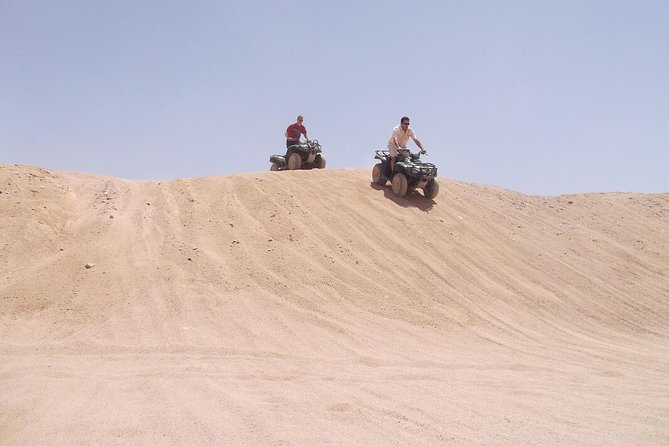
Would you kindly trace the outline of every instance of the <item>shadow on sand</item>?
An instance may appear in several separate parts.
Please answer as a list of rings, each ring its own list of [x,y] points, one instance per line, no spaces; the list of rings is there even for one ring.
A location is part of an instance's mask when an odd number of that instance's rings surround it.
[[[370,187],[376,190],[383,191],[385,197],[398,205],[406,208],[410,207],[414,207],[426,212],[432,209],[436,202],[432,199],[426,198],[422,193],[417,190],[408,191],[405,197],[399,197],[394,194],[389,186],[382,186],[378,185],[373,182],[370,182]]]

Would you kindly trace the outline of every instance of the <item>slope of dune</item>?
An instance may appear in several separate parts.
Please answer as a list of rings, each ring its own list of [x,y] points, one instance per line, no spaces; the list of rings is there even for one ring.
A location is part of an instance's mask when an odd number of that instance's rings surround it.
[[[541,197],[441,178],[441,195],[430,201],[418,193],[399,199],[387,188],[371,185],[368,169],[277,172],[166,181],[137,181],[0,164],[0,444],[665,444],[669,443],[669,194],[610,193]]]

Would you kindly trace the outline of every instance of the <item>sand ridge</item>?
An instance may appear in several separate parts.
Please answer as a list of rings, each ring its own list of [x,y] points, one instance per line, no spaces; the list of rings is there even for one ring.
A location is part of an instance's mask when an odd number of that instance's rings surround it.
[[[0,444],[219,444],[223,443],[358,444],[668,444],[669,380],[669,194],[609,193],[537,197],[488,186],[440,178],[441,194],[432,201],[417,193],[397,199],[388,188],[371,184],[370,169],[273,172],[165,181],[136,181],[27,166],[0,165]]]

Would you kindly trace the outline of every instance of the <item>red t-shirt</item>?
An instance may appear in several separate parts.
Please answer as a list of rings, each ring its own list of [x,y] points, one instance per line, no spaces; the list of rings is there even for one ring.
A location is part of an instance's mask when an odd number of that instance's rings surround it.
[[[301,124],[294,123],[289,126],[288,127],[286,132],[288,136],[287,137],[288,140],[295,141],[299,140],[302,133],[307,137],[307,131],[305,127]]]

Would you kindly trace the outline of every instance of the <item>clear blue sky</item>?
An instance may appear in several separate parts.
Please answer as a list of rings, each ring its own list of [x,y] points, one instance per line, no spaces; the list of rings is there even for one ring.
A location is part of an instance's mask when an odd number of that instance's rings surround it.
[[[341,1],[188,1],[0,0],[0,161],[137,179],[173,179],[269,170],[269,155],[285,151],[284,130],[301,113],[310,136],[322,142],[330,168],[373,167],[373,149],[384,147],[392,129],[405,114],[444,177],[542,195],[610,191],[669,192],[669,1],[584,1],[580,0],[454,1],[345,0]]]

